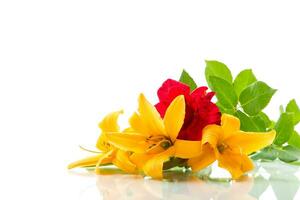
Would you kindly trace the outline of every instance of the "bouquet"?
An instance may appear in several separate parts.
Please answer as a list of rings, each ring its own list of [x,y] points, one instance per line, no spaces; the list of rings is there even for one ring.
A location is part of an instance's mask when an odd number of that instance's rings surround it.
[[[218,166],[229,171],[233,179],[238,179],[255,167],[252,160],[271,161],[278,159],[287,163],[299,165],[300,153],[300,137],[294,128],[300,122],[300,111],[295,100],[291,100],[286,106],[280,106],[280,116],[278,120],[272,120],[263,111],[276,91],[264,82],[257,80],[251,69],[242,70],[233,80],[231,72],[225,64],[217,61],[206,61],[205,75],[208,87],[204,86],[198,87],[192,77],[184,69],[181,75],[179,81],[170,79],[163,82],[157,93],[159,101],[154,104],[150,103],[144,95],[140,94],[138,98],[138,108],[129,119],[127,128],[121,130],[118,124],[118,118],[123,112],[122,110],[109,113],[99,124],[101,133],[96,143],[98,151],[92,156],[72,163],[67,167],[70,169],[78,167],[88,168],[93,167],[96,173],[100,173],[103,166],[114,165],[125,172],[132,174],[140,173],[155,179],[162,179],[164,170],[179,167],[196,172],[206,168],[217,160]],[[212,100],[216,95],[217,103]]]

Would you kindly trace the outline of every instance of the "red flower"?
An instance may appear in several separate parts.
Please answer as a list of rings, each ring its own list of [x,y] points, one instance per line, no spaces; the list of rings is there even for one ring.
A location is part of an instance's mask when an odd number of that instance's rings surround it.
[[[177,138],[184,140],[202,140],[202,130],[206,125],[213,124],[220,124],[220,120],[221,116],[220,112],[218,108],[215,104],[211,102],[212,97],[214,96],[214,92],[206,93],[207,87],[200,87],[191,92],[189,86],[177,81],[171,79],[167,79],[158,90],[157,94],[160,101],[155,106],[158,111],[163,118],[166,111],[173,99],[179,95],[184,95],[186,103],[186,109],[185,120],[181,130]]]

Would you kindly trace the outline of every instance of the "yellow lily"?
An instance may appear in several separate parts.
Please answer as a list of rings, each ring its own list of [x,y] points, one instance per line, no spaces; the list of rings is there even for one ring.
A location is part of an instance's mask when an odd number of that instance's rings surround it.
[[[251,170],[255,167],[252,162],[247,155],[248,155],[271,144],[275,137],[276,133],[274,130],[267,132],[259,133],[261,132],[246,132],[240,131],[240,123],[239,119],[233,116],[227,114],[223,114],[221,120],[221,126],[217,125],[210,125],[206,126],[203,130],[202,145],[202,152],[200,156],[192,158],[188,161],[188,165],[192,168],[193,171],[197,171],[202,169],[210,165],[216,160],[218,160],[219,167],[221,167],[229,171],[234,179],[238,179],[240,177],[246,172]]]
[[[164,162],[168,161],[170,157],[177,157],[186,159],[201,155],[201,141],[190,141],[177,139],[177,136],[183,124],[185,116],[185,101],[183,95],[176,97],[167,109],[164,119],[161,118],[154,106],[149,103],[142,93],[139,97],[138,113],[134,113],[129,122],[130,126],[125,133],[107,133],[108,142],[120,149],[127,152],[133,152],[129,159],[141,170],[143,170],[146,175],[159,179],[163,177],[162,171]]]
[[[99,166],[111,163],[118,167],[124,171],[129,173],[133,173],[137,170],[135,165],[131,162],[129,157],[131,153],[124,151],[120,150],[110,144],[107,140],[106,133],[111,132],[119,132],[119,127],[117,122],[119,115],[123,113],[123,111],[116,111],[118,112],[113,112],[109,114],[99,123],[99,127],[102,131],[102,132],[98,139],[96,146],[101,152],[97,153],[97,155],[93,156],[71,163],[67,168],[70,169],[77,167],[82,167],[95,166],[96,173],[100,173]]]

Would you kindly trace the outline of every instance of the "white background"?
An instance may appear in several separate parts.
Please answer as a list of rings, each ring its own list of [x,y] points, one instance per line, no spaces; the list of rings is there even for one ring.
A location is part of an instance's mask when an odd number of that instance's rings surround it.
[[[166,78],[178,78],[183,67],[191,73],[199,85],[205,85],[204,72],[204,59],[215,59],[226,63],[232,70],[234,75],[244,68],[252,68],[258,79],[265,81],[274,88],[279,89],[267,110],[276,120],[279,104],[285,104],[292,98],[300,99],[299,85],[300,51],[300,7],[296,1],[264,1],[260,0],[242,1],[174,1],[156,0],[148,1],[117,1],[35,0],[20,1],[10,0],[0,0],[0,185],[0,199],[77,199],[84,181],[93,181],[93,177],[82,179],[69,174],[66,168],[68,163],[84,155],[78,148],[79,144],[94,144],[99,132],[97,124],[107,112],[124,108],[128,115],[135,109],[138,94],[143,91],[154,104],[157,100],[155,91]]]

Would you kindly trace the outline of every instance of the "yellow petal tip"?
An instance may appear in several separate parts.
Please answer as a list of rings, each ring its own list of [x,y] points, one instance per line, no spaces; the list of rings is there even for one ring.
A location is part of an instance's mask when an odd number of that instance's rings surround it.
[[[146,99],[145,95],[142,93],[140,93],[138,98],[139,100],[140,101]]]
[[[68,171],[69,170],[74,168],[72,164],[69,164],[67,167]]]

